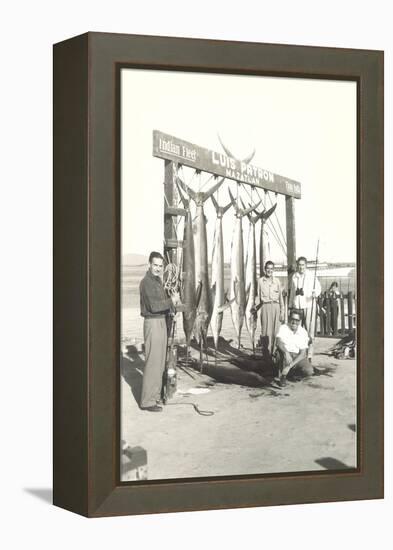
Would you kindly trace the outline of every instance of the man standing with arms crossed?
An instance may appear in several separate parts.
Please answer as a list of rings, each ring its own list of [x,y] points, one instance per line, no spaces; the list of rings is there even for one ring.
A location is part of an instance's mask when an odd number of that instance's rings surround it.
[[[293,274],[290,286],[289,310],[298,310],[302,316],[302,325],[308,332],[310,345],[308,352],[308,357],[311,361],[313,350],[313,341],[315,329],[316,309],[317,308],[316,299],[321,294],[321,286],[315,274],[307,270],[307,260],[303,255],[297,259],[297,271]]]
[[[167,298],[162,282],[163,265],[164,261],[163,256],[158,252],[152,251],[149,257],[149,268],[140,284],[140,301],[141,315],[144,319],[145,364],[143,378],[140,409],[152,412],[162,412],[162,407],[158,405],[161,396],[162,380],[165,365],[168,335],[166,318],[174,306],[178,304],[180,299],[178,293],[174,293],[171,298]]]

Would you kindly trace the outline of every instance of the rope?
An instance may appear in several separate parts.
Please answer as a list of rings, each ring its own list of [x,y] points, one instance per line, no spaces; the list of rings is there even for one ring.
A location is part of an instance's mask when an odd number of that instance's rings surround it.
[[[281,241],[281,239],[271,219],[272,218],[268,218],[266,222],[268,227],[278,243],[284,255],[284,257],[286,257],[287,251],[286,243]],[[256,189],[258,197],[262,201],[265,211],[266,209],[266,205],[265,201],[261,198],[259,194],[258,189]]]
[[[214,176],[214,174],[211,174],[208,179],[204,182],[200,188],[201,191]]]
[[[267,221],[268,226],[276,240],[279,246],[284,254],[284,258],[286,255],[286,248],[282,242],[273,224],[270,219],[269,217]],[[258,197],[262,202],[265,209],[265,204],[263,200],[260,196],[257,188],[256,190]],[[245,186],[246,185],[242,184],[249,197],[252,198],[248,190]]]
[[[178,240],[178,236],[177,229],[179,225],[180,222],[179,221],[176,225],[174,221],[174,216],[171,216],[171,221],[175,234],[176,240]],[[168,207],[170,207],[172,206],[169,202],[165,193],[164,191],[164,199]]]
[[[199,409],[198,405],[194,403],[190,402],[191,403],[166,403],[165,407],[166,406],[172,405],[191,405],[198,414],[204,416],[211,416],[215,414],[213,411]]]
[[[192,180],[193,182],[194,177],[197,172],[198,171],[194,170],[190,181],[190,182],[186,185],[191,186]],[[180,166],[181,169],[183,178],[182,178],[185,182],[186,184],[186,181],[184,180],[186,180],[183,168],[183,165]]]
[[[283,241],[285,245],[285,247],[287,247],[286,238],[284,234],[278,217],[277,214],[276,210],[275,209],[274,214],[276,219],[280,230]],[[268,197],[271,204],[272,207],[273,205],[273,203],[270,196],[270,194],[268,191]]]
[[[178,292],[180,284],[181,278],[181,271],[180,267],[173,263],[169,263],[165,268],[163,278],[164,288],[170,296],[175,293]]]

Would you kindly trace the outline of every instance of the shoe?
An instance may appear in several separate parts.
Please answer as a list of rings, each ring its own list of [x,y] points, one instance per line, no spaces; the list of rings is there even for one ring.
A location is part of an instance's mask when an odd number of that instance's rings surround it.
[[[286,376],[284,375],[280,377],[280,381],[279,384],[281,387],[285,387],[287,384]]]
[[[154,406],[142,407],[141,408],[141,409],[146,411],[153,412],[162,412],[162,407],[158,405],[152,405]]]

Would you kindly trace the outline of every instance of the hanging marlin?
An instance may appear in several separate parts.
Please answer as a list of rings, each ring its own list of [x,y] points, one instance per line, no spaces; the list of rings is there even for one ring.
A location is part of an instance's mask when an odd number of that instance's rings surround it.
[[[242,224],[242,218],[256,208],[260,204],[261,200],[255,205],[247,209],[240,209],[230,190],[229,193],[232,204],[235,210],[236,219],[233,233],[231,253],[231,268],[230,291],[230,300],[232,300],[231,307],[232,319],[238,342],[238,348],[240,348],[241,334],[246,308],[248,288],[246,293],[245,281],[244,264],[243,233]]]
[[[218,340],[222,326],[223,312],[225,304],[224,279],[224,254],[223,243],[222,220],[225,213],[233,203],[231,201],[226,207],[220,207],[212,194],[211,198],[215,208],[217,216],[214,237],[214,241],[212,259],[212,266],[211,287],[213,307],[210,324],[213,335],[216,350],[217,350]]]
[[[259,265],[260,277],[264,276],[264,266],[267,259],[266,241],[265,236],[265,226],[266,222],[271,215],[276,209],[277,204],[276,202],[269,210],[265,211],[260,214],[256,213],[260,217],[261,221],[260,231],[259,254]]]
[[[181,300],[185,307],[183,313],[183,327],[186,338],[187,350],[189,348],[196,317],[196,313],[201,292],[201,281],[196,286],[195,279],[195,256],[194,239],[192,221],[192,217],[190,209],[190,201],[183,195],[177,177],[176,183],[181,201],[186,211],[186,216],[184,224],[183,241],[182,278]]]
[[[255,226],[258,221],[265,214],[263,212],[254,216],[250,213],[247,215],[250,223],[249,228],[247,247],[245,285],[249,290],[246,303],[245,316],[246,326],[250,337],[253,353],[255,353],[255,334],[257,326],[257,321],[256,298],[258,294],[258,288],[256,262],[257,262],[256,253],[256,247]],[[243,201],[241,201],[244,209],[245,209]]]
[[[208,254],[206,224],[206,218],[204,212],[204,203],[220,186],[225,178],[222,178],[206,192],[196,192],[189,187],[178,177],[178,182],[181,187],[196,204],[196,215],[194,219],[193,227],[195,251],[195,277],[197,286],[201,282],[200,300],[197,307],[196,316],[194,327],[194,333],[201,347],[201,369],[202,367],[202,342],[206,345],[208,328],[210,321],[212,310],[212,302],[209,282],[208,265]]]

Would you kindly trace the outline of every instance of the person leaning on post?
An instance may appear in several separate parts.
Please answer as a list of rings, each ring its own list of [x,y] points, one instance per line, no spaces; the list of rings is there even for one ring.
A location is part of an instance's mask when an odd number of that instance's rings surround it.
[[[301,325],[302,318],[300,312],[296,310],[292,310],[289,317],[288,323],[281,325],[276,337],[276,345],[279,355],[278,367],[279,381],[282,386],[286,384],[287,377],[295,380],[313,375],[314,370],[307,358],[307,351],[309,339],[308,333]]]
[[[161,412],[162,408],[159,404],[161,396],[162,379],[165,366],[168,335],[166,318],[180,302],[179,293],[174,293],[169,299],[166,294],[162,282],[164,258],[159,252],[152,251],[149,257],[149,267],[144,277],[140,283],[140,305],[141,315],[144,319],[145,364],[143,376],[140,409],[152,412]]]

